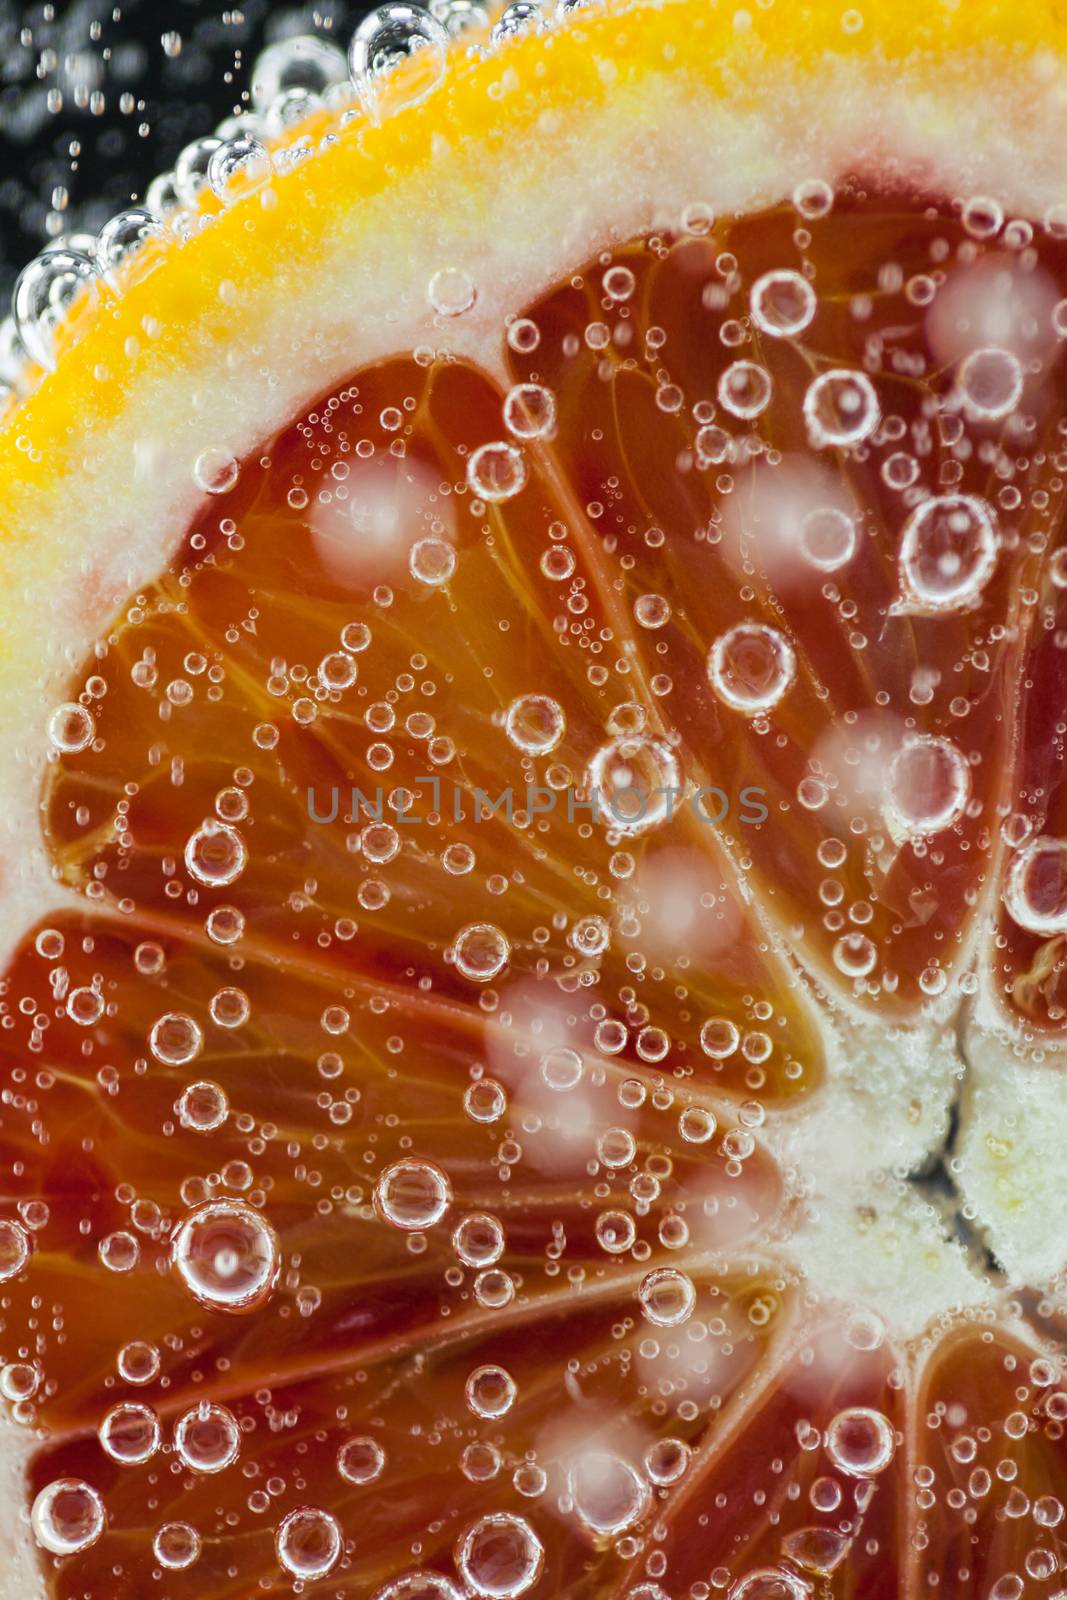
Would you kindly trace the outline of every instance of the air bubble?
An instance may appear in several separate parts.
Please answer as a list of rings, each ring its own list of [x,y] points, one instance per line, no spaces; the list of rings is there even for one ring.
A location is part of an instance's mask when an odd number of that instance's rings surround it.
[[[266,146],[250,131],[241,131],[225,141],[212,152],[208,167],[208,181],[213,193],[226,207],[235,204],[262,189],[271,177],[271,160]]]
[[[467,482],[473,493],[492,503],[504,502],[518,494],[526,484],[527,472],[525,458],[519,448],[505,441],[495,441],[480,446],[471,453],[467,465]]]
[[[218,448],[210,448],[198,454],[193,467],[193,476],[197,485],[203,492],[214,495],[221,495],[229,492],[238,481],[240,466],[236,458],[226,450]]]
[[[805,559],[821,571],[832,572],[847,564],[855,553],[857,542],[856,528],[853,519],[840,509],[832,507],[817,507],[807,512],[801,520],[799,532],[800,549]]]
[[[1067,933],[1067,840],[1041,835],[1014,855],[1003,895],[1006,907],[1016,925],[1031,933],[1046,937]]]
[[[456,1226],[452,1235],[452,1244],[458,1258],[464,1265],[474,1268],[484,1268],[493,1264],[501,1257],[505,1244],[504,1228],[498,1218],[488,1213],[472,1213],[461,1220]]]
[[[31,1512],[31,1527],[37,1543],[51,1554],[63,1556],[87,1549],[99,1539],[105,1527],[104,1505],[99,1495],[87,1482],[74,1478],[60,1478],[40,1491],[34,1500]]]
[[[184,1013],[172,1012],[163,1015],[153,1024],[148,1037],[149,1047],[153,1056],[164,1065],[187,1065],[200,1054],[203,1044],[203,1033],[198,1023],[190,1016]]]
[[[553,431],[556,418],[555,397],[551,390],[533,382],[514,385],[505,398],[503,409],[503,418],[506,428],[513,436],[524,440],[550,437]]]
[[[720,377],[717,389],[719,401],[730,414],[741,419],[750,420],[760,415],[766,408],[772,396],[772,380],[765,368],[750,360],[737,360],[727,367]]]
[[[871,380],[865,373],[843,369],[833,369],[816,377],[809,386],[803,399],[803,413],[807,423],[809,438],[813,447],[847,447],[859,444],[871,436],[879,425],[881,413],[877,395]]]
[[[145,272],[149,258],[139,259],[139,254],[144,246],[162,238],[164,231],[158,217],[146,207],[131,207],[112,217],[101,230],[96,243],[96,257],[100,270],[110,287],[117,292],[121,286],[137,281]]]
[[[360,1436],[349,1439],[340,1447],[337,1457],[338,1472],[345,1481],[356,1486],[362,1486],[375,1481],[382,1475],[386,1462],[385,1452],[377,1441],[370,1437]]]
[[[667,741],[641,734],[620,736],[599,749],[590,762],[586,773],[585,786],[596,809],[597,819],[620,835],[635,836],[658,826],[672,814],[674,798],[681,792],[681,772],[677,758]]]
[[[417,1570],[392,1580],[376,1592],[372,1600],[464,1600],[459,1591],[450,1580],[435,1572]]]
[[[1009,350],[988,346],[969,353],[961,364],[958,376],[959,387],[967,413],[975,421],[999,420],[1010,414],[1018,404],[1023,392],[1023,375],[1020,362]]]
[[[490,1364],[478,1367],[468,1376],[465,1386],[465,1396],[468,1407],[476,1415],[482,1418],[496,1418],[504,1415],[510,1410],[519,1392],[513,1377],[502,1367]]]
[[[444,27],[427,9],[403,0],[392,0],[366,15],[358,26],[350,44],[348,58],[349,70],[363,104],[370,115],[376,116],[383,80],[399,63],[411,61],[413,65],[405,73],[400,83],[393,83],[390,104],[394,107],[413,105],[423,100],[444,80],[449,35]]]
[[[900,552],[901,581],[905,595],[919,607],[932,612],[959,610],[976,602],[995,569],[997,558],[997,538],[990,509],[985,501],[969,495],[943,495],[923,501],[910,515],[903,530]]]
[[[7,1219],[0,1219],[0,1282],[5,1282],[13,1278],[22,1270],[29,1258],[30,1252],[29,1238],[20,1223]]]
[[[673,1268],[659,1268],[647,1274],[639,1285],[638,1296],[644,1313],[648,1320],[660,1326],[676,1326],[688,1320],[695,1306],[696,1292],[691,1280],[685,1273]]]
[[[299,35],[282,39],[266,48],[257,56],[252,71],[250,85],[253,109],[263,114],[287,91],[301,89],[318,96],[346,81],[348,74],[344,52],[338,46],[312,35]]]
[[[713,642],[707,663],[708,679],[717,696],[728,706],[750,716],[765,713],[778,704],[792,684],[796,673],[796,657],[792,646],[783,634],[768,625],[756,623],[743,623],[733,628]]]
[[[586,1526],[598,1535],[613,1536],[632,1526],[646,1514],[651,1500],[648,1485],[635,1468],[619,1456],[605,1450],[592,1450],[583,1454],[568,1470],[568,1491],[578,1515]]]
[[[77,298],[84,293],[88,304],[95,305],[98,299],[98,277],[96,260],[78,250],[53,248],[38,256],[23,269],[16,282],[12,299],[13,316],[19,337],[30,358],[47,370],[53,370],[56,364],[60,328]]]
[[[111,1459],[122,1465],[134,1465],[144,1463],[154,1455],[160,1445],[161,1433],[159,1420],[152,1408],[141,1403],[127,1402],[113,1407],[104,1417],[98,1430],[101,1446]]]
[[[227,1407],[203,1401],[181,1416],[175,1428],[174,1443],[179,1458],[187,1468],[203,1474],[214,1474],[227,1468],[237,1459],[240,1443],[240,1431],[236,1420]]]
[[[526,1518],[507,1512],[498,1512],[482,1517],[470,1527],[457,1544],[455,1560],[460,1575],[474,1593],[495,1600],[513,1600],[531,1588],[540,1576],[544,1561],[544,1547]]]
[[[837,1467],[851,1476],[866,1477],[877,1475],[888,1467],[896,1450],[893,1430],[886,1417],[879,1411],[863,1407],[853,1407],[841,1411],[834,1417],[827,1430],[826,1439],[827,1452]]]
[[[910,837],[926,837],[952,826],[964,815],[970,795],[970,769],[959,749],[947,738],[922,735],[908,738],[894,756],[888,769],[886,812],[891,825]]]
[[[427,1161],[410,1158],[392,1164],[380,1175],[374,1190],[374,1206],[383,1220],[404,1231],[420,1231],[434,1226],[442,1220],[451,1204],[452,1192],[447,1175],[437,1166]]]
[[[64,754],[78,753],[88,747],[95,736],[95,724],[91,713],[86,707],[74,702],[60,704],[53,711],[48,722],[48,736],[53,749]]]
[[[203,1133],[215,1130],[225,1122],[229,1111],[229,1103],[224,1090],[217,1083],[206,1080],[193,1083],[184,1090],[175,1107],[181,1125],[189,1130]]]
[[[565,716],[559,703],[547,695],[529,694],[517,698],[511,704],[506,715],[505,726],[508,737],[517,748],[527,754],[536,755],[547,754],[560,743],[566,728]]]
[[[776,338],[794,337],[811,324],[816,308],[816,297],[809,283],[800,273],[790,270],[777,270],[764,273],[752,287],[750,301],[753,320],[761,332]]]
[[[464,928],[457,935],[452,948],[454,962],[461,975],[471,981],[485,983],[498,976],[507,965],[511,951],[508,939],[498,927],[489,923],[475,923]]]
[[[185,846],[184,858],[187,869],[196,882],[209,887],[219,887],[231,884],[240,876],[247,862],[247,848],[241,835],[234,827],[209,817],[190,837]]]
[[[446,585],[456,572],[457,560],[454,548],[444,541],[434,538],[426,538],[417,541],[412,545],[409,555],[409,570],[415,579],[428,587],[434,588]]]
[[[427,297],[432,308],[440,315],[448,317],[457,317],[474,307],[477,296],[476,286],[468,273],[459,268],[445,267],[436,271],[430,279],[427,289]]]
[[[183,1571],[194,1565],[200,1556],[202,1545],[200,1535],[194,1527],[185,1522],[175,1521],[161,1525],[153,1538],[153,1553],[160,1566],[169,1571]]]
[[[296,1579],[315,1579],[327,1575],[336,1564],[342,1552],[343,1540],[339,1525],[332,1515],[322,1509],[303,1507],[290,1512],[282,1519],[276,1531],[275,1546],[279,1565]]]
[[[185,1286],[199,1303],[211,1310],[234,1313],[252,1312],[264,1304],[276,1282],[281,1262],[279,1241],[273,1228],[256,1209],[240,1201],[223,1199],[203,1204],[188,1215],[175,1230],[171,1247],[171,1261]]]
[[[556,1046],[542,1057],[540,1063],[540,1075],[546,1086],[555,1091],[561,1093],[574,1089],[582,1079],[584,1068],[583,1059],[578,1052],[566,1046]]]

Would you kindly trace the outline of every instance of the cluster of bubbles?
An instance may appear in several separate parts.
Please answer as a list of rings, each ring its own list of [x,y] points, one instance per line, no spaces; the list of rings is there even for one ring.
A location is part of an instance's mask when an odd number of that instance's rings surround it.
[[[480,55],[520,34],[559,21],[592,0],[558,0],[553,9],[538,0],[513,0],[490,28],[491,12],[480,0],[431,0],[428,7],[402,0],[388,0],[369,13],[356,28],[347,52],[334,42],[315,35],[290,36],[267,47],[253,64],[248,104],[182,149],[173,169],[156,176],[141,201],[118,212],[97,233],[75,232],[58,237],[23,269],[13,291],[11,314],[0,323],[0,411],[8,397],[21,395],[30,381],[27,360],[48,372],[56,366],[58,334],[80,296],[90,305],[122,288],[150,266],[152,241],[183,240],[211,220],[199,212],[205,190],[224,208],[264,193],[275,174],[284,174],[312,153],[311,134],[290,137],[290,130],[320,109],[339,113],[342,125],[423,100],[444,79],[450,45],[464,34],[487,34],[488,42],[467,44],[469,53]],[[467,310],[464,286],[445,268],[436,286],[443,315]],[[504,464],[484,460],[485,476],[491,488]],[[523,425],[539,431],[536,400]]]

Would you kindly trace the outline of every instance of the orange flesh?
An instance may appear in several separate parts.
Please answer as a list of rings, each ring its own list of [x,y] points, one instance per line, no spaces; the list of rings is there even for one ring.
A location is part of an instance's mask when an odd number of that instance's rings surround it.
[[[1029,1367],[1042,1331],[940,1330],[932,1348],[865,1347],[843,1310],[806,1301],[786,1243],[798,1199],[762,1144],[761,1123],[817,1094],[824,1077],[819,986],[848,991],[832,952],[850,930],[870,938],[879,958],[851,995],[861,1012],[890,1021],[914,1016],[938,974],[954,987],[977,907],[1002,872],[1001,823],[1021,811],[1051,836],[1067,834],[1061,715],[1067,599],[1046,577],[1063,492],[1060,348],[1035,342],[1023,405],[1033,428],[966,420],[958,437],[927,413],[955,384],[955,366],[927,344],[919,278],[983,263],[1067,286],[1065,246],[1042,237],[1034,254],[975,243],[949,209],[854,186],[818,221],[787,207],[698,235],[632,242],[528,310],[537,348],[506,352],[513,381],[543,384],[557,397],[556,435],[523,445],[530,478],[515,498],[486,507],[467,488],[468,453],[505,434],[498,386],[462,364],[406,356],[358,374],[246,462],[230,492],[210,499],[169,572],[127,606],[71,691],[92,708],[97,742],[51,766],[44,801],[49,849],[63,881],[87,895],[85,912],[49,919],[64,948],[49,958],[26,940],[7,974],[0,1154],[36,1246],[28,1269],[3,1288],[3,1359],[40,1362],[32,1493],[61,1475],[86,1479],[105,1499],[109,1529],[92,1549],[55,1565],[56,1596],[232,1596],[282,1592],[273,1528],[296,1505],[331,1509],[351,1546],[321,1592],[363,1595],[414,1567],[453,1575],[453,1543],[477,1516],[509,1509],[530,1519],[547,1549],[542,1595],[710,1595],[761,1567],[834,1561],[833,1595],[984,1594],[1006,1573],[1027,1573],[1037,1595],[1060,1543],[1032,1506],[1063,1483],[1062,1425]],[[887,457],[913,452],[920,489],[985,497],[997,510],[999,561],[976,607],[946,616],[897,615],[897,541],[909,500],[885,480]],[[196,1204],[223,1194],[260,1207],[281,1240],[282,1274],[266,1305],[236,1318],[197,1306],[171,1265],[171,1232]],[[897,845],[849,779],[859,757],[886,766],[902,727],[953,741],[969,763],[973,804],[953,828]],[[594,1538],[558,1506],[566,1450],[593,1437],[638,1460],[656,1437],[683,1439],[696,1454],[688,1474],[622,1539]],[[630,838],[568,810],[598,749],[638,723],[673,750],[687,786],[673,817]],[[857,552],[839,572],[767,571],[763,491],[795,454],[856,512]],[[244,1427],[239,1461],[218,1478],[184,1471],[173,1453],[119,1468],[95,1437],[103,1412],[123,1399],[152,1405],[169,1444],[176,1419],[203,1398],[229,1406]],[[714,695],[706,670],[709,643],[742,620],[775,625],[796,647],[796,681],[767,718],[744,718]],[[1040,1035],[1063,1021],[1063,942],[1026,934],[1004,913],[991,959],[1000,999]],[[873,372],[884,425],[861,449],[812,451],[800,415],[812,374],[837,367]],[[409,1155],[433,1162],[451,1181],[448,1218],[419,1235],[387,1226],[371,1202],[381,1170]],[[763,339],[743,321],[762,272],[814,263],[819,309],[801,341]],[[866,1480],[836,1470],[821,1436],[844,1406],[876,1408],[900,1431],[891,1466]],[[243,872],[218,889],[195,882],[182,859],[188,838],[211,816],[235,826],[248,848]],[[642,1320],[634,1290],[658,1266],[689,1273],[705,1337]],[[502,1308],[457,1257],[451,1230],[470,1212],[504,1224]],[[522,756],[503,726],[515,698],[536,693],[559,703],[567,729],[550,755]],[[765,363],[775,392],[759,419],[730,418],[716,397],[724,368],[739,358]],[[486,923],[507,934],[508,964],[486,984],[465,978],[451,950],[462,927]],[[519,1397],[505,1417],[481,1421],[463,1401],[468,1374],[489,1361],[511,1372]],[[177,1518],[200,1530],[204,1551],[190,1570],[154,1577],[153,1530]],[[204,1047],[187,1065],[153,1060],[147,1039],[168,1012],[196,1019]],[[182,1127],[174,1104],[199,1079],[223,1086],[230,1115],[209,1134]],[[380,1479],[356,1489],[338,1475],[336,1452],[351,1436],[373,1436],[387,1456]],[[474,816],[477,797],[534,784],[556,797],[542,817]],[[360,623],[371,632],[351,686],[327,695],[313,675]],[[403,508],[399,556],[352,557],[351,506],[371,538],[389,504]],[[456,573],[438,588],[411,576],[407,547],[418,538],[452,547]],[[581,1085],[569,1094],[546,1087],[537,1063],[559,1042],[585,1054]],[[117,1376],[117,1353],[133,1337],[158,1345],[160,1376],[135,1388]],[[415,796],[394,840],[351,800],[401,788]],[[463,1109],[483,1075],[502,1084],[508,1108],[487,1124]],[[735,458],[703,464],[695,434],[714,406]],[[608,950],[588,957],[567,934],[589,916],[612,923]],[[125,1230],[140,1246],[130,1272],[101,1265],[100,1241]],[[632,1216],[636,1246],[616,1256],[597,1237],[611,1211]],[[721,1059],[700,1046],[708,1018],[734,1023],[739,1047]],[[719,1128],[706,1144],[687,1141],[678,1120],[686,1108],[711,1109]],[[212,996],[238,988],[249,1018],[234,1028],[212,1021]],[[714,785],[730,798],[718,828],[696,815],[691,791]],[[245,932],[224,946],[205,927],[218,907],[237,907]],[[633,1136],[633,1161],[607,1165],[596,1141],[612,1128]],[[68,1016],[67,996],[88,987],[107,1007],[89,1026]],[[539,1498],[513,1476],[526,1457],[549,1475]],[[608,266],[634,273],[625,301],[604,296]],[[741,820],[743,787],[763,791],[767,820]],[[500,1452],[494,1475],[478,1479],[471,1445]],[[830,791],[818,810],[797,800],[812,777]]]

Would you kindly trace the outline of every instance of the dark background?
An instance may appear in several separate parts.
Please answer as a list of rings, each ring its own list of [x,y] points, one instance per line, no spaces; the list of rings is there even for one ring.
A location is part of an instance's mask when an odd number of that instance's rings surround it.
[[[56,0],[52,5],[0,0],[0,318],[8,311],[11,288],[20,268],[56,234],[85,228],[95,231],[174,162],[185,143],[207,132],[241,103],[256,55],[265,44],[294,33],[318,33],[345,46],[366,7],[343,0],[322,0],[312,5],[287,5],[277,0]],[[168,33],[181,36],[179,53],[162,42]]]

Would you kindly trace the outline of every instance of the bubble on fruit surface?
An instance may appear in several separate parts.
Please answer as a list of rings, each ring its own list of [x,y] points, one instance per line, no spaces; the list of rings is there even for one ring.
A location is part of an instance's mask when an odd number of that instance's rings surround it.
[[[374,1594],[373,1600],[462,1600],[461,1593],[452,1581],[437,1572],[416,1570],[392,1579]]]
[[[1012,860],[1004,891],[1004,902],[1013,921],[1026,931],[1040,936],[1051,937],[1067,932],[1067,839],[1040,835],[1017,852]]]
[[[926,735],[908,737],[890,761],[886,782],[886,813],[891,826],[910,837],[927,837],[952,826],[964,815],[971,793],[970,767],[958,747],[946,738]]]
[[[666,1327],[682,1324],[691,1316],[696,1302],[696,1289],[686,1273],[674,1268],[658,1268],[645,1275],[638,1288],[638,1297],[645,1316],[651,1323]]]
[[[117,1362],[117,1369],[120,1376],[125,1382],[137,1385],[149,1383],[157,1377],[160,1369],[160,1355],[156,1346],[144,1340],[132,1340],[119,1351]]]
[[[887,1418],[879,1411],[864,1407],[851,1407],[838,1412],[827,1429],[826,1446],[828,1454],[838,1469],[854,1477],[876,1476],[888,1467],[895,1452],[895,1434]]]
[[[469,273],[458,267],[443,267],[434,272],[427,285],[427,297],[431,306],[440,316],[457,317],[470,310],[477,301],[477,288]]]
[[[476,1415],[482,1418],[495,1418],[505,1415],[511,1408],[518,1394],[518,1388],[513,1378],[505,1368],[494,1364],[486,1364],[477,1368],[469,1374],[465,1384],[465,1396],[468,1407]]]
[[[528,382],[514,385],[507,393],[503,407],[503,420],[508,431],[516,438],[531,439],[548,437],[554,429],[556,414],[555,398],[551,390],[537,383]]]
[[[506,712],[505,727],[508,738],[523,753],[535,755],[547,754],[558,746],[567,727],[563,710],[556,700],[544,694],[527,694],[514,699]]]
[[[502,1255],[505,1244],[505,1232],[502,1224],[498,1218],[488,1213],[471,1213],[458,1223],[452,1233],[452,1244],[458,1258],[465,1266],[483,1268],[494,1264]]]
[[[814,448],[855,446],[869,438],[878,427],[881,415],[877,395],[871,380],[865,373],[846,369],[833,369],[816,377],[808,387],[803,400],[803,412],[807,425],[809,439]]]
[[[195,1019],[185,1013],[169,1012],[156,1019],[149,1033],[148,1042],[152,1054],[161,1064],[176,1066],[187,1065],[199,1055],[203,1046],[203,1031]]]
[[[403,0],[390,0],[365,16],[353,35],[348,54],[349,70],[361,99],[371,115],[376,115],[383,79],[396,67],[411,62],[400,86],[393,85],[392,106],[411,105],[423,100],[445,78],[448,31],[427,9]]]
[[[816,308],[816,296],[811,286],[800,273],[785,269],[766,272],[751,287],[750,304],[753,320],[760,332],[776,338],[794,337],[808,327],[813,319]]]
[[[800,524],[799,535],[800,550],[806,560],[813,566],[824,572],[834,572],[851,560],[856,551],[857,539],[854,519],[837,507],[817,507],[805,514]]]
[[[511,499],[524,488],[527,478],[526,460],[520,448],[506,441],[492,441],[476,448],[467,459],[467,481],[472,493],[491,503],[499,503]]]
[[[164,1524],[158,1529],[153,1539],[153,1553],[160,1566],[169,1571],[183,1571],[195,1564],[201,1553],[202,1543],[200,1535],[192,1525],[182,1521],[173,1521]]]
[[[623,1458],[607,1450],[590,1450],[582,1453],[568,1468],[567,1480],[568,1492],[577,1514],[585,1525],[596,1534],[607,1536],[620,1533],[640,1520],[648,1510],[651,1500],[648,1484],[637,1470]]]
[[[1023,375],[1021,363],[1011,351],[994,347],[984,347],[970,352],[961,363],[958,374],[958,384],[966,412],[975,421],[1001,420],[1012,413],[1020,401],[1023,390]]]
[[[212,1474],[223,1471],[238,1458],[240,1443],[240,1428],[230,1409],[215,1403],[203,1401],[182,1415],[175,1427],[174,1446],[179,1459],[188,1468],[201,1474]]]
[[[576,1051],[568,1046],[561,1045],[554,1048],[541,1057],[539,1068],[541,1078],[546,1086],[557,1093],[565,1093],[577,1087],[583,1077],[584,1065],[582,1056]]]
[[[89,255],[74,249],[51,248],[44,251],[24,268],[16,281],[12,299],[13,316],[19,337],[29,357],[45,370],[53,370],[56,364],[59,330],[79,295],[85,295],[87,302],[95,304],[98,297],[98,277],[96,261]]]
[[[206,493],[213,495],[227,494],[237,483],[240,471],[240,464],[228,450],[212,447],[201,452],[196,458],[193,465],[193,478],[199,488]]]
[[[735,1053],[740,1043],[740,1031],[734,1022],[725,1018],[709,1018],[701,1026],[700,1039],[701,1047],[706,1055],[715,1060],[725,1060]]]
[[[665,1437],[657,1440],[646,1449],[643,1459],[644,1470],[650,1481],[657,1486],[666,1487],[680,1481],[688,1470],[692,1457],[691,1447],[681,1438]]]
[[[490,37],[493,44],[498,45],[542,25],[545,19],[542,0],[512,0],[511,4],[507,5],[492,29]]]
[[[158,1417],[150,1406],[135,1402],[125,1402],[111,1408],[101,1422],[98,1431],[101,1446],[111,1459],[122,1465],[140,1464],[150,1459],[159,1447],[161,1436],[161,1429]]]
[[[348,70],[345,55],[340,47],[313,35],[296,35],[281,39],[265,48],[257,56],[252,69],[250,87],[253,110],[261,114],[267,112],[279,96],[296,88],[320,96],[347,80]]]
[[[601,1248],[611,1255],[619,1255],[631,1250],[636,1239],[636,1225],[632,1216],[627,1212],[616,1210],[610,1210],[600,1213],[596,1220],[595,1231],[597,1241]]]
[[[496,1512],[482,1517],[472,1525],[458,1541],[455,1554],[457,1568],[462,1579],[475,1594],[495,1600],[512,1600],[528,1591],[539,1579],[544,1563],[544,1546],[530,1523],[524,1517],[508,1512]]]
[[[287,1514],[278,1525],[275,1537],[275,1547],[280,1567],[296,1579],[315,1579],[326,1575],[334,1568],[342,1552],[343,1540],[339,1524],[331,1514],[319,1508],[301,1507]]]
[[[272,167],[269,153],[263,142],[251,131],[241,131],[225,141],[211,153],[208,168],[208,182],[213,193],[226,206],[232,205],[262,190],[271,177]]]
[[[457,935],[452,947],[453,958],[458,971],[470,981],[483,983],[491,981],[504,970],[510,957],[510,944],[506,936],[496,925],[488,923],[475,923],[463,928]]]
[[[452,1191],[447,1175],[436,1165],[426,1160],[408,1158],[392,1164],[381,1173],[375,1186],[374,1199],[375,1208],[382,1219],[393,1226],[406,1231],[420,1231],[434,1226],[442,1220],[451,1205]]]
[[[13,1278],[22,1270],[29,1258],[30,1252],[29,1238],[21,1224],[11,1219],[0,1219],[0,1282],[5,1282]]]
[[[337,1468],[342,1478],[350,1484],[361,1486],[375,1481],[381,1476],[386,1464],[385,1452],[376,1440],[367,1436],[358,1436],[347,1440],[339,1449],[337,1457]]]
[[[910,513],[902,533],[899,558],[903,595],[919,608],[933,613],[959,610],[975,604],[996,568],[998,547],[996,530],[989,505],[977,496],[955,494],[938,496],[925,500]]]
[[[635,836],[658,826],[672,814],[674,798],[681,792],[681,769],[674,751],[665,740],[646,734],[624,734],[603,746],[593,755],[586,772],[585,783],[600,822],[622,835]]]
[[[194,208],[202,191],[208,187],[208,173],[211,157],[223,142],[217,135],[206,135],[192,141],[183,148],[175,164],[174,173],[174,184],[179,200],[187,207]]]
[[[109,220],[100,231],[96,245],[96,258],[101,272],[112,289],[116,290],[123,284],[135,281],[142,275],[146,264],[139,253],[149,242],[163,237],[164,231],[159,219],[154,212],[143,206],[132,206],[118,213]]]
[[[782,1567],[762,1567],[742,1576],[728,1591],[728,1600],[812,1600],[812,1587],[794,1573]]]
[[[464,1108],[467,1114],[472,1120],[482,1123],[491,1123],[499,1120],[507,1109],[508,1103],[506,1093],[502,1085],[494,1079],[482,1078],[469,1085],[464,1094]]]
[[[248,858],[247,848],[241,834],[231,825],[208,817],[186,842],[184,856],[186,867],[196,882],[207,887],[222,887],[233,883],[242,874]]]
[[[409,571],[417,581],[432,589],[448,583],[456,571],[457,559],[454,548],[445,541],[433,537],[414,541],[409,552]]]
[[[181,1125],[187,1129],[202,1133],[213,1131],[224,1124],[229,1113],[228,1097],[222,1087],[213,1081],[204,1080],[188,1085],[176,1103],[176,1111]]]
[[[89,1548],[100,1538],[105,1526],[105,1514],[103,1502],[96,1490],[83,1480],[67,1476],[54,1481],[39,1492],[33,1502],[30,1519],[34,1537],[42,1548],[55,1555],[69,1555]]]
[[[854,929],[838,937],[834,944],[832,954],[834,965],[842,975],[854,979],[860,979],[869,975],[876,968],[878,957],[877,947],[867,935]]]
[[[41,1371],[35,1363],[21,1361],[6,1363],[0,1370],[0,1396],[13,1403],[24,1402],[32,1398],[41,1381]]]
[[[707,659],[707,677],[716,695],[729,707],[750,716],[762,714],[774,708],[793,684],[796,673],[796,656],[792,644],[779,630],[763,623],[741,623],[730,629],[713,642]]]
[[[176,1228],[171,1245],[171,1260],[182,1282],[197,1301],[210,1310],[234,1313],[252,1312],[264,1304],[276,1282],[281,1263],[281,1250],[276,1232],[262,1214],[242,1201],[222,1199],[197,1206]]]
[[[773,386],[771,376],[764,367],[750,360],[742,359],[731,363],[720,376],[717,388],[718,399],[723,408],[733,416],[743,420],[750,420],[760,415],[766,408],[772,398]]]
[[[57,706],[50,715],[48,726],[48,738],[53,749],[62,754],[78,753],[88,747],[95,736],[95,723],[91,712],[85,707],[75,702],[69,702]]]
[[[684,1141],[691,1144],[705,1144],[716,1134],[717,1121],[713,1111],[700,1106],[693,1105],[685,1108],[679,1117],[679,1132]]]

